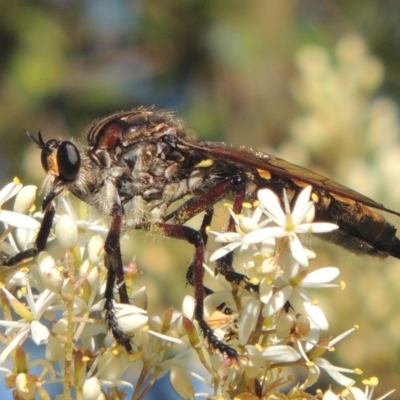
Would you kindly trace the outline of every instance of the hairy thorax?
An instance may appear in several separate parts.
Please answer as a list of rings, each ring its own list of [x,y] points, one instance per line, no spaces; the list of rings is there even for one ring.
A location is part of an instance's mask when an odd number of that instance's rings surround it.
[[[208,167],[193,165],[194,160],[176,149],[171,144],[160,141],[146,140],[127,147],[117,147],[111,150],[105,149],[87,149],[83,155],[81,172],[77,180],[68,185],[68,190],[73,194],[93,207],[102,214],[110,216],[120,213],[124,216],[124,222],[126,227],[136,227],[147,222],[161,222],[169,206],[174,202],[188,195],[204,192],[204,188],[217,179],[216,172],[217,167],[213,165]]]

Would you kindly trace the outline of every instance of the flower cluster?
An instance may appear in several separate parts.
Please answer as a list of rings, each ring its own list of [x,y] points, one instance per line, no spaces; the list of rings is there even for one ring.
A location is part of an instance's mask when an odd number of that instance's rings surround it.
[[[313,222],[315,209],[311,194],[312,188],[307,186],[299,195],[291,211],[286,191],[283,192],[283,209],[277,195],[269,189],[263,189],[258,192],[258,200],[254,205],[251,216],[230,214],[236,225],[236,232],[215,233],[217,242],[225,244],[210,256],[210,261],[215,261],[236,249],[248,253],[249,261],[244,263],[244,269],[251,282],[258,285],[259,291],[250,292],[242,289],[235,293],[235,302],[228,303],[228,307],[236,306],[237,318],[237,345],[244,356],[240,360],[240,367],[230,371],[225,377],[224,388],[230,387],[230,392],[238,396],[245,390],[264,399],[274,398],[313,399],[322,397],[321,391],[314,396],[304,391],[317,382],[322,369],[346,389],[338,395],[330,391],[325,392],[322,399],[373,398],[370,388],[361,396],[361,390],[355,387],[355,381],[343,373],[360,373],[359,369],[351,370],[334,366],[322,357],[325,351],[332,351],[334,345],[356,329],[352,328],[335,339],[329,339],[323,332],[329,328],[327,319],[309,289],[339,288],[343,285],[330,283],[339,276],[339,270],[335,267],[326,267],[314,270],[309,270],[309,260],[315,258],[315,254],[301,243],[299,236],[332,231],[338,227],[332,223]],[[296,373],[305,368],[308,370],[308,375],[302,382],[297,380]],[[254,379],[254,388],[245,387],[249,378]],[[217,292],[210,296],[220,297]]]
[[[0,370],[4,373],[6,388],[15,390],[12,397],[18,399],[55,398],[48,393],[61,393],[55,384],[61,384],[64,399],[73,398],[72,393],[76,394],[75,398],[88,399],[125,398],[129,392],[133,398],[144,398],[156,380],[162,378],[169,370],[176,375],[185,370],[187,347],[182,339],[185,334],[177,314],[170,308],[163,317],[148,314],[146,289],[134,290],[134,282],[138,272],[134,261],[125,267],[125,279],[130,291],[130,305],[115,302],[115,310],[119,325],[126,334],[131,335],[132,353],[114,343],[105,323],[103,310],[105,285],[107,273],[103,263],[104,249],[104,239],[108,229],[98,221],[90,222],[78,219],[67,197],[61,197],[62,214],[56,214],[54,226],[45,251],[23,264],[12,267],[1,266],[2,283],[0,288],[2,309],[0,324],[1,334]],[[0,205],[16,195],[13,211],[0,210],[0,221],[5,227],[1,242],[1,251],[7,255],[14,255],[32,245],[35,235],[40,227],[41,213],[34,213],[36,186],[24,186],[16,179],[0,191]],[[26,350],[32,341],[37,350],[31,360]]]
[[[314,222],[314,205],[311,187],[305,187],[294,201],[282,192],[283,208],[280,198],[268,189],[259,190],[257,202],[244,208],[248,216],[231,214],[236,226],[236,232],[213,233],[222,247],[210,256],[210,262],[215,262],[236,249],[246,254],[243,285],[230,284],[204,265],[216,283],[215,291],[206,297],[204,306],[207,322],[217,335],[238,351],[239,358],[234,360],[216,352],[202,340],[193,317],[194,299],[189,296],[185,297],[181,314],[169,309],[162,318],[147,312],[148,297],[145,290],[133,290],[137,272],[135,261],[126,267],[125,278],[130,291],[130,305],[115,303],[118,322],[125,333],[132,335],[132,353],[112,342],[103,318],[104,291],[107,272],[103,264],[105,227],[99,221],[89,222],[78,218],[66,197],[60,199],[64,213],[56,216],[54,230],[46,249],[35,259],[16,267],[2,267],[1,299],[2,303],[0,368],[4,373],[6,385],[17,399],[51,398],[48,391],[53,383],[62,383],[64,399],[71,398],[72,388],[77,398],[88,399],[125,398],[144,399],[156,380],[169,373],[171,385],[182,399],[198,397],[233,399],[343,399],[371,400],[377,381],[375,377],[364,381],[366,388],[363,392],[347,374],[361,372],[334,366],[323,355],[333,350],[335,345],[356,329],[351,329],[332,340],[324,332],[330,327],[323,311],[309,289],[338,288],[341,284],[331,283],[339,276],[339,269],[332,267],[311,270],[309,264],[316,255],[302,244],[301,236],[308,237],[311,233],[328,232],[338,227],[332,223]],[[40,224],[41,213],[34,214],[35,187],[22,185],[16,180],[0,190],[0,205],[15,196],[14,211],[0,210],[0,220],[5,226],[1,244],[2,251],[7,254],[16,254],[30,245]],[[212,394],[196,393],[191,377],[200,380],[204,385],[208,382],[186,368],[191,353],[195,353],[212,378]],[[306,390],[317,383],[322,370],[344,388],[338,393],[319,390],[313,395]],[[28,357],[25,347],[31,340],[43,356]],[[305,377],[300,375],[303,370],[309,371]]]

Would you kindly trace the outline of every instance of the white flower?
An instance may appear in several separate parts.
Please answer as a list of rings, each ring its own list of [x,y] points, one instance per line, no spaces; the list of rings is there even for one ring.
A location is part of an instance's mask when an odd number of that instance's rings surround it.
[[[329,349],[333,350],[335,344],[339,342],[356,330],[356,327],[354,327],[331,340],[325,339],[319,339],[319,329],[311,329],[306,345],[307,355],[305,352],[300,342],[298,348],[303,357],[307,362],[308,372],[308,376],[304,383],[300,386],[303,390],[311,386],[318,381],[321,369],[325,370],[328,374],[333,379],[341,385],[345,387],[353,386],[355,382],[353,379],[347,377],[342,373],[361,373],[360,369],[350,369],[334,366],[330,362],[320,356]]]
[[[260,285],[261,300],[265,305],[263,311],[263,316],[266,317],[273,315],[284,307],[287,301],[292,302],[295,297],[301,301],[306,312],[310,319],[319,329],[326,330],[329,326],[323,312],[311,295],[307,292],[306,288],[333,288],[340,287],[340,285],[329,283],[339,275],[339,269],[335,267],[327,267],[308,273],[306,269],[301,267],[297,261],[290,257],[289,266],[281,269],[281,273],[274,282],[275,292],[274,294],[272,288],[264,284]]]
[[[235,215],[229,207],[229,211],[234,221],[236,232],[228,232],[222,233],[210,231],[217,236],[215,241],[219,243],[226,243],[226,245],[215,251],[210,257],[209,261],[213,262],[240,247],[241,247],[241,251],[246,251],[250,245],[244,243],[243,240],[247,233],[260,229],[271,221],[267,220],[259,222],[263,214],[261,207],[256,207],[250,218],[243,215]],[[273,246],[275,242],[272,238],[269,242]]]
[[[346,387],[354,385],[355,381],[352,379],[347,377],[342,373],[356,373],[356,371],[352,369],[344,368],[335,366],[326,360],[322,358],[318,358],[314,360],[315,367],[318,371],[317,374],[319,374],[319,369],[325,370],[328,374],[328,375],[342,386]]]
[[[298,261],[300,265],[308,266],[308,261],[307,254],[296,233],[316,233],[329,232],[339,227],[336,224],[320,222],[311,223],[315,212],[313,201],[309,201],[312,187],[308,186],[300,192],[292,212],[290,212],[290,208],[286,190],[283,191],[285,211],[282,210],[279,199],[275,193],[268,189],[263,189],[259,190],[257,196],[263,211],[276,225],[252,231],[243,238],[242,243],[249,245],[263,242],[272,238],[278,238],[287,237],[289,240],[289,245],[294,258]]]
[[[40,321],[44,314],[54,302],[57,298],[56,294],[46,290],[40,294],[36,299],[34,299],[28,277],[26,275],[27,305],[23,304],[16,298],[4,287],[2,289],[10,304],[16,313],[24,319],[17,321],[8,321],[4,320],[0,321],[0,326],[9,327],[5,335],[10,335],[14,330],[19,329],[11,341],[2,352],[0,358],[0,365],[4,362],[11,353],[20,343],[22,339],[30,335],[33,341],[38,345],[47,341],[49,337],[50,333],[47,327],[40,322]]]

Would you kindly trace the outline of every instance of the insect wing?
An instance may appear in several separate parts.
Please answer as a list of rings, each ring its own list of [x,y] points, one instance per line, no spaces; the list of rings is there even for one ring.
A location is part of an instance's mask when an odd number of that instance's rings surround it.
[[[298,166],[273,155],[259,151],[255,151],[249,148],[236,146],[221,142],[206,142],[190,143],[190,147],[194,147],[198,151],[205,152],[209,158],[221,158],[248,167],[257,169],[261,176],[263,171],[273,175],[281,176],[296,181],[301,182],[326,191],[361,203],[366,206],[381,210],[400,216],[400,213],[394,211],[386,208],[381,204],[359,193],[308,169]]]

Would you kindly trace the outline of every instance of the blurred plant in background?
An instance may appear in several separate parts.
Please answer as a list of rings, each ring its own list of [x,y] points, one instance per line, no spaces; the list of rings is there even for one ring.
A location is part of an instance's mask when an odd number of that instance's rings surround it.
[[[144,104],[175,110],[202,139],[224,140],[265,150],[298,164],[318,171],[395,209],[399,209],[399,168],[398,103],[400,99],[400,79],[398,74],[400,59],[399,3],[395,0],[380,2],[365,0],[360,8],[359,3],[329,0],[325,2],[256,0],[251,2],[153,0],[144,2],[43,0],[35,2],[20,0],[0,5],[0,153],[0,187],[18,175],[24,184],[41,182],[45,176],[40,167],[38,150],[26,139],[22,129],[42,130],[44,137],[78,138],[92,120],[106,114]],[[340,333],[354,323],[361,325],[358,335],[351,335],[332,355],[331,363],[345,365],[350,353],[355,365],[363,365],[366,376],[376,375],[381,379],[378,389],[398,388],[400,330],[399,291],[400,271],[398,260],[379,260],[356,257],[331,246],[325,246],[321,253],[318,241],[313,241],[322,265],[343,265],[342,276],[348,289],[321,298],[321,306],[329,318],[334,306],[342,308],[342,317],[333,335]],[[136,255],[138,264],[145,273],[137,278],[138,283],[152,292],[151,310],[180,305],[184,295],[185,273],[191,254],[191,248],[175,242],[133,234],[123,250],[127,260]],[[220,228],[226,219],[221,208],[217,224]]]
[[[353,34],[342,38],[336,47],[334,58],[322,47],[315,45],[304,46],[297,52],[296,63],[300,74],[293,85],[293,91],[295,99],[305,111],[304,115],[293,119],[290,130],[294,143],[299,144],[308,151],[313,161],[329,172],[334,174],[345,184],[371,197],[385,198],[385,204],[391,204],[395,207],[400,197],[399,188],[391,184],[400,180],[400,172],[393,165],[393,160],[397,159],[400,151],[400,124],[398,107],[389,97],[376,95],[384,80],[384,67],[378,59],[370,54],[366,44],[362,37]]]
[[[400,155],[400,115],[398,106],[392,99],[378,92],[384,80],[384,67],[381,61],[371,54],[364,39],[360,35],[351,34],[340,39],[333,54],[319,45],[306,45],[297,51],[296,62],[299,73],[292,85],[294,97],[305,113],[293,119],[290,126],[290,137],[280,145],[280,156],[317,170],[374,199],[381,199],[387,207],[398,209],[400,198],[399,186],[400,172],[396,166]],[[333,294],[330,300],[343,307],[344,321],[352,315],[358,315],[361,322],[367,314],[373,324],[365,330],[369,330],[369,356],[351,339],[339,355],[344,358],[350,351],[355,360],[370,359],[370,366],[393,365],[398,362],[390,354],[391,343],[399,343],[397,332],[400,322],[398,284],[398,260],[388,260],[382,265],[374,259],[351,257],[348,268],[342,272],[352,294],[350,298]],[[343,259],[343,253],[339,253],[335,260]],[[397,219],[392,222],[398,226]]]

